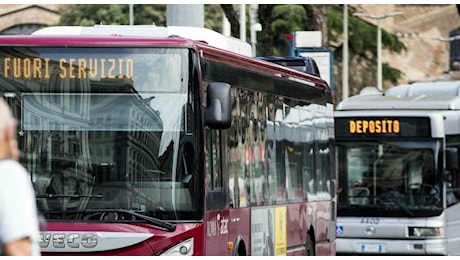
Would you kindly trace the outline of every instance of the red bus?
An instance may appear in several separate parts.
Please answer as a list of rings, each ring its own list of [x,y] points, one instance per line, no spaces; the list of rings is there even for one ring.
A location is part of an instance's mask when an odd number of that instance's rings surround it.
[[[46,28],[31,35],[0,36],[0,93],[6,98],[19,121],[18,140],[21,151],[21,162],[29,170],[36,192],[38,208],[46,220],[46,228],[40,233],[40,245],[43,255],[295,255],[335,255],[336,197],[336,181],[332,93],[326,82],[317,77],[252,57],[247,45],[206,29],[145,26],[96,26],[92,27],[56,27]]]

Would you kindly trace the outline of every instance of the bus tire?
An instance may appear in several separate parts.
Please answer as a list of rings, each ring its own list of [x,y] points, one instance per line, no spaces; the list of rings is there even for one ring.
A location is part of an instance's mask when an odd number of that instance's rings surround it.
[[[236,247],[235,247],[233,252],[233,256],[247,256],[246,251],[246,249],[244,241],[242,237],[240,236],[239,235],[235,243]]]
[[[312,238],[310,234],[307,234],[307,239],[305,245],[306,252],[306,256],[315,256],[315,246]]]

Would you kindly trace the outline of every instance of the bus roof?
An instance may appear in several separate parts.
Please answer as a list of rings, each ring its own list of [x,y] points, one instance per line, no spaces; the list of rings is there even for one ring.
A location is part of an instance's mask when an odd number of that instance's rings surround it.
[[[446,81],[444,82],[420,82],[392,87],[385,92],[376,92],[367,91],[358,95],[349,98],[339,103],[336,108],[337,111],[352,110],[393,110],[397,109],[414,110],[460,110],[460,81]]]
[[[389,89],[385,92],[385,96],[401,96],[414,97],[423,95],[430,96],[460,96],[460,81],[435,81],[433,82],[417,82],[410,84],[397,86]]]
[[[252,52],[252,48],[250,44],[237,38],[224,35],[209,29],[200,27],[174,26],[165,27],[152,25],[95,25],[93,26],[52,26],[37,30],[31,35],[54,35],[58,36],[67,35],[75,36],[79,35],[88,36],[111,36],[109,35],[128,36],[157,37],[166,37],[177,36],[197,41],[202,41],[212,46],[247,56],[253,56]]]

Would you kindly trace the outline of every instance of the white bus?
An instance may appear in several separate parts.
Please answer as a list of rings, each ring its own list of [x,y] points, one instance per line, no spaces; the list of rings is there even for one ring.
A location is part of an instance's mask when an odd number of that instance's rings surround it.
[[[460,200],[458,167],[458,151],[460,147],[460,81],[449,82],[422,82],[396,86],[384,92],[368,87],[363,89],[360,94],[349,98],[338,104],[334,115],[335,122],[337,165],[339,171],[336,255],[460,255]]]

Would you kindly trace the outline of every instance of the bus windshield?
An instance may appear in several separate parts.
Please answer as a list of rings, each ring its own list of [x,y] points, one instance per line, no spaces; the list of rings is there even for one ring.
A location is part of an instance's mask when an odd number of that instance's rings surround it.
[[[438,157],[440,141],[409,142],[362,141],[358,142],[337,142],[338,166],[341,171],[339,178],[339,189],[338,216],[372,216],[379,217],[391,215],[397,217],[432,216],[439,214],[442,209],[442,179],[438,169]]]
[[[21,152],[21,162],[29,170],[36,192],[38,208],[48,220],[117,221],[136,219],[130,212],[139,213],[162,220],[187,220],[200,219],[203,214],[196,211],[203,208],[194,204],[191,189],[191,174],[184,165],[183,137],[192,130],[187,128],[188,104],[189,66],[187,49],[169,48],[87,48],[2,47],[0,51],[0,93],[6,98],[18,120],[18,141]]]

